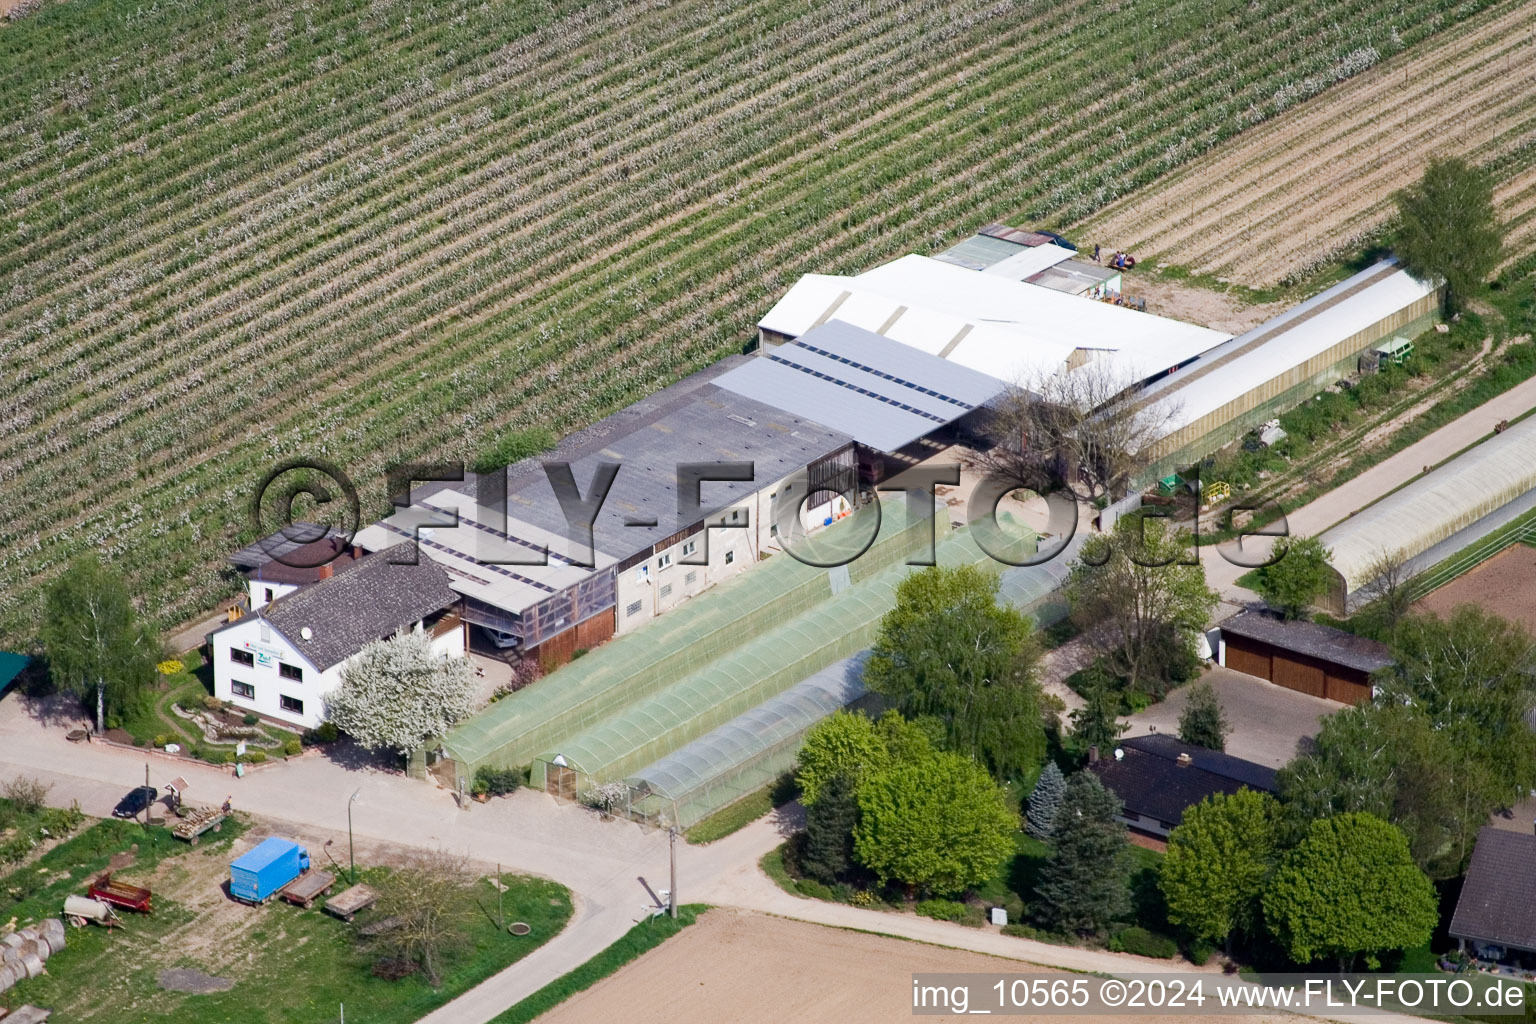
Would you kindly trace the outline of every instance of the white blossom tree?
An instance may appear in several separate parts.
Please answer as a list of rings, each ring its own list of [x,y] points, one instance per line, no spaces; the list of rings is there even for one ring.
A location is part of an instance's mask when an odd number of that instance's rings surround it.
[[[334,724],[369,750],[390,749],[406,756],[426,739],[440,735],[473,712],[476,688],[467,657],[447,657],[432,650],[428,636],[413,631],[368,644],[343,671],[341,686],[326,698],[327,715]]]

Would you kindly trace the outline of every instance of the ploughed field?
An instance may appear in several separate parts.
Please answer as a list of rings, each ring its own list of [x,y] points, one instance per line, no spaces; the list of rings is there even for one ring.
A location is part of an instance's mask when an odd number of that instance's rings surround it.
[[[802,271],[854,272],[908,251],[929,252],[990,220],[1072,222],[1312,95],[1404,49],[1431,57],[1483,4],[1428,0],[1174,0],[1126,0],[1111,6],[987,0],[841,0],[794,6],[763,0],[598,3],[459,0],[254,0],[184,4],[70,0],[0,29],[0,417],[0,645],[21,643],[34,632],[40,592],[72,554],[95,547],[120,566],[162,624],[190,619],[232,589],[221,568],[230,548],[255,536],[247,506],[263,474],[287,457],[322,456],[342,466],[364,491],[365,516],[381,512],[387,463],[469,456],[509,429],[577,427],[743,345],[756,319]]]
[[[1431,155],[1458,155],[1492,167],[1498,180],[1496,206],[1509,225],[1510,257],[1525,255],[1536,246],[1536,28],[1528,4],[1506,1],[1437,35],[1432,43],[1392,56],[1363,52],[1357,60],[1372,66],[1311,102],[1296,106],[1192,161],[1150,187],[1120,199],[1078,225],[1080,233],[1192,271],[1260,288],[1302,278],[1376,233],[1392,214],[1391,192],[1416,180]]]

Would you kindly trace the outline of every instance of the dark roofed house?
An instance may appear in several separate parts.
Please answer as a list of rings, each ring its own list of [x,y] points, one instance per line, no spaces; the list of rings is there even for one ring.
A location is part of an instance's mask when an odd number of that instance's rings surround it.
[[[324,720],[323,696],[338,686],[345,663],[370,643],[404,631],[418,630],[429,634],[434,648],[449,657],[465,651],[464,629],[456,610],[460,597],[450,586],[448,573],[430,558],[421,557],[413,564],[400,564],[414,555],[411,545],[404,544],[350,561],[349,568],[296,590],[209,634],[217,696],[251,712],[310,728]]]
[[[362,551],[351,543],[347,535],[336,529],[299,521],[236,552],[229,559],[248,579],[248,599],[244,609],[231,612],[236,617],[244,611],[259,609],[286,595],[351,568],[362,556]]]
[[[1216,793],[1232,794],[1243,788],[1273,793],[1276,770],[1240,758],[1185,743],[1162,733],[1124,739],[1112,755],[1092,760],[1089,767],[1124,804],[1122,820],[1134,831],[1164,839],[1181,821],[1185,809]]]
[[[1245,611],[1220,623],[1219,662],[1226,667],[1317,697],[1349,704],[1364,702],[1372,697],[1371,674],[1395,663],[1386,645],[1334,628],[1306,621],[1287,621],[1266,612]]]
[[[1448,933],[1457,940],[1461,949],[1487,960],[1518,962],[1528,967],[1536,964],[1536,835],[1485,826],[1479,833]]]

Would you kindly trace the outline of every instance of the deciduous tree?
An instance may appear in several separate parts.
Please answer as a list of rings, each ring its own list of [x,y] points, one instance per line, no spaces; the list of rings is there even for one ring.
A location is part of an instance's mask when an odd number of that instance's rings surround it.
[[[1220,597],[1206,585],[1204,568],[1194,556],[1190,535],[1171,529],[1162,518],[1138,515],[1120,516],[1111,534],[1091,536],[1083,545],[1079,560],[1072,565],[1065,590],[1072,607],[1072,616],[1104,658],[1109,670],[1131,687],[1160,697],[1169,685],[1156,666],[1166,664],[1169,640],[1191,648],[1193,635],[1204,627]]]
[[[1385,821],[1370,814],[1348,813],[1314,822],[1298,845],[1286,854],[1261,899],[1266,925],[1293,961],[1301,965],[1325,958],[1337,962],[1341,970],[1348,970],[1362,953],[1373,968],[1380,952],[1419,945],[1428,940],[1438,920],[1437,901],[1432,883],[1414,864],[1402,833]]]
[[[1169,834],[1167,852],[1160,869],[1159,884],[1167,905],[1169,919],[1199,937],[1230,946],[1235,933],[1253,934],[1262,919],[1260,899],[1279,855],[1281,807],[1271,795],[1243,789],[1234,794],[1215,794],[1186,809],[1181,824]]]
[[[1135,375],[1107,361],[1090,362],[1067,373],[1041,372],[1017,382],[996,403],[988,432],[993,445],[977,455],[983,469],[1008,481],[1044,494],[1061,478],[1076,497],[1088,501],[1120,490],[1130,472],[1141,464],[1141,453],[1167,432],[1167,426],[1180,411],[1173,402],[1145,403],[1130,398],[1139,382]]]
[[[390,749],[406,756],[425,740],[440,736],[473,711],[476,688],[467,657],[446,657],[431,649],[429,639],[422,633],[408,632],[366,645],[354,661],[343,669],[340,687],[325,698],[328,718],[368,750]]]
[[[94,697],[97,732],[104,731],[107,707],[120,711],[132,705],[154,679],[162,645],[150,626],[140,621],[121,577],[108,569],[92,554],[74,560],[49,589],[40,633],[53,681],[62,689],[83,699]]]
[[[992,877],[1013,850],[1012,835],[1018,824],[1002,790],[979,764],[953,752],[940,752],[925,760],[895,765],[862,781],[856,793],[860,819],[854,834],[854,855],[883,881],[897,881],[912,889],[941,894],[957,894]]]
[[[1331,554],[1316,537],[1303,538],[1287,538],[1277,542],[1278,560],[1257,570],[1257,590],[1269,605],[1289,620],[1302,618],[1315,600],[1328,591],[1333,574],[1328,564]]]
[[[1502,258],[1504,229],[1493,204],[1493,179],[1487,170],[1469,165],[1463,158],[1432,158],[1419,182],[1394,194],[1399,223],[1392,239],[1392,248],[1405,267],[1422,277],[1438,277],[1446,281],[1445,304],[1447,312],[1456,312],[1482,289]]]
[[[471,876],[465,857],[441,851],[412,851],[401,865],[389,871],[379,886],[379,914],[394,921],[394,926],[375,939],[378,949],[390,958],[419,967],[432,987],[438,987],[452,958],[466,947],[466,925],[476,909],[470,892]]]
[[[1121,809],[1121,801],[1090,771],[1080,771],[1067,780],[1063,801],[1051,839],[1051,852],[1042,868],[1035,890],[1034,912],[1042,925],[1059,931],[1090,935],[1104,932],[1112,922],[1126,913],[1130,907],[1128,841],[1124,825],[1114,819]]]
[[[1029,774],[1044,760],[1045,743],[1039,690],[1034,678],[1040,652],[1030,620],[1016,609],[998,604],[998,577],[973,566],[953,568],[931,567],[909,575],[898,585],[896,606],[885,616],[864,673],[866,684],[889,698],[910,718],[930,716],[943,724],[945,747],[980,760],[1000,779]]]

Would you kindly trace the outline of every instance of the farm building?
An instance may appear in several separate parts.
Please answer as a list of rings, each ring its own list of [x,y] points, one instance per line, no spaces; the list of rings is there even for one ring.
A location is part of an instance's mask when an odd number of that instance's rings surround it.
[[[1039,249],[1044,255],[1039,258],[1058,261],[1069,259],[1077,249],[1060,236],[1050,233],[1010,227],[999,224],[988,224],[976,233],[937,255],[936,259],[975,271],[986,271],[1001,263]]]
[[[1304,621],[1287,621],[1263,612],[1245,611],[1219,623],[1218,662],[1227,667],[1310,695],[1354,705],[1372,697],[1371,674],[1395,663],[1384,644],[1320,624]]]
[[[1025,279],[1027,283],[1073,295],[1097,299],[1119,295],[1123,288],[1123,271],[1077,258],[1058,263]]]
[[[743,358],[737,356],[627,408],[562,442],[554,452],[509,468],[503,485],[494,476],[467,483],[417,486],[408,507],[358,533],[357,544],[370,550],[416,536],[423,554],[444,565],[461,595],[465,620],[484,629],[498,647],[537,657],[546,670],[641,624],[754,563],[771,543],[772,504],[794,474],[807,474],[802,485],[842,511],[857,497],[854,439],[808,419],[719,388],[712,381]],[[592,524],[591,549],[569,522],[544,468],[546,463],[568,463],[577,487],[587,494],[602,463],[620,466]],[[703,482],[696,507],[680,507],[678,476],[681,465],[716,462],[750,462],[752,479]],[[809,524],[829,517],[830,509],[810,508],[802,517]]]
[[[1362,271],[1238,337],[1208,351],[1186,365],[1172,367],[1162,379],[1151,383],[1138,401],[1166,422],[1167,433],[1145,456],[1146,467],[1138,474],[1137,484],[1151,483],[1195,462],[1270,419],[1308,399],[1328,385],[1357,371],[1359,356],[1392,335],[1412,336],[1432,325],[1439,307],[1439,287],[1419,281],[1388,259]]]
[[[339,686],[345,665],[368,644],[406,630],[430,634],[433,649],[447,657],[465,653],[465,629],[456,611],[460,598],[450,585],[450,575],[431,560],[402,564],[412,553],[404,544],[363,557],[341,572],[294,591],[213,631],[209,637],[215,696],[245,710],[294,726],[313,728],[325,720],[324,697]]]
[[[837,319],[813,327],[793,342],[767,349],[716,379],[721,389],[822,423],[859,441],[860,470],[863,480],[877,483],[923,454],[902,451],[951,425],[965,422],[1006,388],[1002,380],[913,348],[890,344],[885,338]]]
[[[442,744],[444,754],[470,775],[482,765],[522,766],[564,740],[652,695],[823,602],[835,594],[907,559],[927,544],[931,523],[926,520],[908,521],[905,501],[890,499],[866,506],[858,515],[831,525],[820,537],[829,550],[840,547],[849,558],[858,553],[867,535],[862,521],[878,510],[881,522],[874,544],[847,565],[829,570],[778,554],[724,587],[713,589],[639,631],[625,635],[498,702],[451,731]]]
[[[1007,275],[971,271],[955,263],[913,254],[855,276],[804,275],[759,322],[759,339],[764,349],[787,343],[822,324],[835,319],[1009,383],[1027,381],[1043,373],[1062,373],[1095,359],[1111,359],[1132,383],[1184,366],[1231,337],[1217,331],[1010,279]]]
[[[1184,743],[1169,735],[1153,734],[1124,739],[1110,756],[1101,757],[1091,752],[1089,768],[1123,803],[1120,820],[1133,831],[1163,839],[1182,822],[1184,810],[1217,793],[1233,794],[1244,788],[1265,792],[1274,792],[1276,770],[1234,756]]]
[[[1331,552],[1330,565],[1335,575],[1332,587],[1323,604],[1336,615],[1350,613],[1372,598],[1372,587],[1385,564],[1394,561],[1404,562],[1403,579],[1425,572],[1536,507],[1536,418],[1527,418],[1423,476],[1321,534],[1321,541]]]
[[[365,553],[349,543],[340,531],[313,523],[296,522],[279,532],[247,546],[230,557],[230,562],[247,577],[247,594],[244,602],[232,610],[232,620],[247,611],[258,609],[281,597],[326,578],[353,565]]]
[[[1480,830],[1448,931],[1462,950],[1482,959],[1519,963],[1528,969],[1536,964],[1536,835],[1486,826]]]

